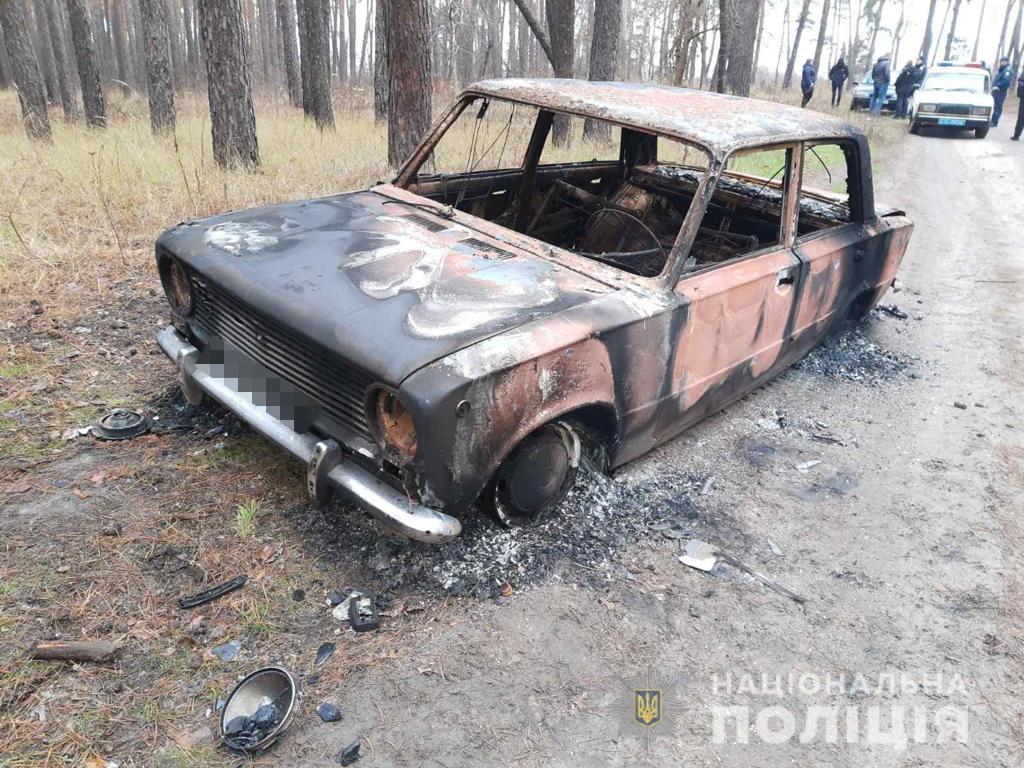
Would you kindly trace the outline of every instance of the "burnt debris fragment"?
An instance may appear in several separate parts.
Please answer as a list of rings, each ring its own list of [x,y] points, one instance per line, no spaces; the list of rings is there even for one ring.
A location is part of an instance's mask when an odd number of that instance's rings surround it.
[[[379,614],[374,602],[373,594],[360,594],[352,596],[349,602],[349,610],[348,614],[351,628],[357,632],[367,632],[379,628]]]
[[[337,757],[337,763],[342,766],[348,766],[352,764],[359,758],[360,742],[356,740],[344,747]]]
[[[322,702],[317,709],[317,713],[321,720],[328,723],[339,721],[342,717],[342,710],[336,705],[329,702]]]
[[[191,596],[180,598],[178,602],[181,609],[190,609],[204,605],[223,596],[239,589],[247,583],[248,577],[245,575],[240,575],[206,590]]]

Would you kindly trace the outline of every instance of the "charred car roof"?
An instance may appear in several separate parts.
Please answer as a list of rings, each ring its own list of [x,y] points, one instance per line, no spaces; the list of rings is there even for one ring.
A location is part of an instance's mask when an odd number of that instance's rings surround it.
[[[478,81],[466,89],[463,95],[492,97],[525,103],[544,109],[591,117],[676,138],[705,148],[719,158],[737,149],[794,141],[827,138],[863,138],[862,132],[855,126],[832,116],[783,104],[678,87],[618,82],[596,82],[572,79],[512,79]]]

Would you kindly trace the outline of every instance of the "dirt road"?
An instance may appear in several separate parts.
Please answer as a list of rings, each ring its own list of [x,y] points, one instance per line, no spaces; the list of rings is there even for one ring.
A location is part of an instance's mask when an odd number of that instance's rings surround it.
[[[388,618],[374,639],[336,633],[322,605],[295,616],[283,638],[303,653],[330,638],[362,660],[306,688],[305,709],[284,740],[258,762],[265,765],[327,766],[345,743],[360,737],[366,766],[742,765],[747,766],[1020,766],[1024,748],[1024,438],[1019,395],[1024,378],[1024,317],[1019,310],[1024,271],[1019,234],[1024,215],[1024,147],[1010,143],[1004,126],[985,139],[907,136],[876,184],[878,199],[907,209],[917,226],[900,275],[906,290],[891,298],[909,317],[877,316],[864,330],[624,470],[598,491],[578,496],[567,530],[582,541],[546,550],[535,541],[471,529],[459,563],[433,561],[420,550],[381,549],[355,514],[339,512],[355,529],[340,531],[288,496],[280,504],[260,564],[305,551],[314,573],[290,566],[277,579],[310,591],[363,583],[393,591],[397,604],[422,592],[426,610]],[[118,679],[139,689],[178,673],[191,685],[159,706],[195,727],[230,677],[259,662],[301,663],[276,640],[241,666],[203,677],[166,666],[148,680],[132,662]],[[60,492],[5,505],[3,527],[11,537],[54,536],[71,523],[98,537],[95,502]],[[730,564],[705,574],[679,563],[684,540],[706,539],[741,563],[808,600],[800,605]],[[432,585],[458,585],[474,567],[493,572],[496,562],[514,585],[512,597],[440,597]],[[128,461],[148,448],[86,449],[45,469],[49,477],[85,478],[111,462]],[[166,722],[154,717],[148,724],[153,757],[138,757],[138,745],[105,731],[99,739],[109,757],[150,764],[171,760]],[[160,502],[179,516],[138,522],[147,535],[192,524],[202,511],[171,494]],[[660,721],[645,727],[634,718],[636,689],[661,691]],[[586,516],[596,511],[611,520],[638,513],[644,526],[619,525],[620,539],[609,543]],[[340,724],[324,725],[312,712],[321,700],[336,701],[346,714]],[[166,474],[133,483],[127,494],[176,482]],[[104,544],[107,558],[152,562],[155,545],[136,558]],[[161,445],[160,460],[169,464],[195,449]],[[222,534],[199,555],[236,546]],[[47,677],[32,691],[60,690],[60,678]],[[261,647],[249,613],[246,648]],[[108,490],[101,517],[123,503]],[[231,478],[268,487],[292,480]],[[116,704],[107,686],[115,674],[93,686]],[[188,581],[167,581],[166,595]],[[171,637],[184,636],[185,616]],[[284,536],[284,555],[271,549]]]

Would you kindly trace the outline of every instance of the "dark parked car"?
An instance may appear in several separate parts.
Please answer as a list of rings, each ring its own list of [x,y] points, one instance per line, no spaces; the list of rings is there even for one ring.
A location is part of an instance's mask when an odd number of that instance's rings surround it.
[[[670,87],[565,80],[499,80],[478,83],[464,92],[392,182],[368,190],[232,213],[180,224],[160,236],[155,254],[174,322],[159,335],[160,347],[175,361],[188,399],[210,395],[307,465],[308,492],[322,502],[338,489],[389,526],[419,540],[439,541],[460,533],[459,515],[481,499],[509,524],[527,521],[558,504],[584,460],[607,470],[641,455],[781,372],[839,325],[863,315],[891,286],[913,226],[901,212],[875,208],[868,141],[856,128],[829,116],[777,104]],[[583,120],[592,120],[598,141],[574,139]],[[818,178],[833,191],[815,189]]]

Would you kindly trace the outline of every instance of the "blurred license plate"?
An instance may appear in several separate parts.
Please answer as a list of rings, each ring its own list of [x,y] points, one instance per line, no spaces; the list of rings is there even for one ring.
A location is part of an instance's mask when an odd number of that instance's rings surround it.
[[[941,126],[964,126],[966,123],[966,119],[956,118],[939,118],[938,123]]]

